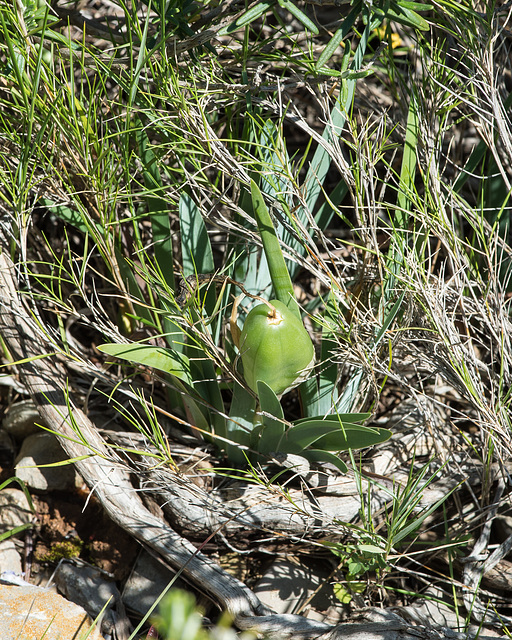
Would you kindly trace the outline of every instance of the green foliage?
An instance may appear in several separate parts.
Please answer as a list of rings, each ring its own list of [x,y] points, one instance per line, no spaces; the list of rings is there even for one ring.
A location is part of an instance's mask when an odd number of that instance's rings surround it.
[[[117,19],[66,26],[77,14],[56,15],[58,7],[27,0],[0,5],[0,196],[2,235],[18,265],[22,292],[53,353],[83,369],[119,411],[122,420],[149,438],[155,463],[173,464],[160,414],[165,414],[173,426],[200,435],[235,467],[263,464],[276,453],[289,453],[345,472],[352,451],[384,443],[391,433],[376,426],[382,391],[420,398],[439,382],[455,389],[459,414],[486,437],[475,448],[486,462],[510,448],[510,349],[508,295],[510,291],[510,177],[506,151],[511,145],[506,118],[512,95],[502,94],[508,68],[494,5],[478,13],[469,1],[442,0],[431,5],[407,0],[351,0],[326,17],[310,4],[288,0],[224,3],[167,2],[113,3]],[[283,397],[266,373],[248,371],[256,364],[236,341],[261,300],[278,300],[295,316],[308,351],[313,343],[317,363],[297,390]],[[390,491],[382,537],[376,534],[370,505],[361,513],[367,538],[344,549],[347,593],[357,592],[359,577],[392,561],[442,505],[422,506],[425,481],[410,478],[406,488]],[[125,364],[120,368],[99,369],[98,352]],[[237,317],[231,318],[233,295],[242,292]]]
[[[63,559],[70,559],[79,557],[83,547],[83,541],[77,538],[72,540],[66,540],[59,542],[53,543],[47,553],[42,553],[37,556],[37,560],[40,562],[57,563]]]
[[[300,315],[293,291],[293,286],[282,252],[280,244],[280,239],[277,235],[262,194],[255,182],[251,181],[252,204],[266,259],[276,298],[293,311],[298,316]]]
[[[344,580],[334,584],[334,593],[342,603],[347,604],[352,600],[355,594],[361,594],[365,592],[369,583],[375,576],[379,583],[383,584],[385,575],[389,572],[390,566],[401,557],[401,553],[417,541],[419,531],[426,519],[443,506],[455,489],[448,491],[432,504],[421,505],[427,488],[434,482],[441,470],[439,469],[427,478],[429,464],[424,465],[418,472],[414,471],[413,459],[407,481],[404,485],[397,484],[390,493],[391,497],[390,506],[386,508],[383,526],[377,533],[370,506],[367,513],[362,509],[361,514],[364,527],[357,531],[357,541],[338,543],[325,541],[321,543],[340,559],[340,568],[343,573]],[[441,540],[437,543],[441,547],[445,547],[452,553],[467,542],[465,538]],[[363,488],[360,487],[362,505],[365,504]],[[368,506],[371,501],[371,489],[366,500]],[[376,479],[375,484],[380,484]]]
[[[342,472],[346,472],[347,468],[344,462],[332,453],[349,450],[364,448],[384,442],[391,437],[391,431],[384,429],[373,429],[356,424],[357,421],[367,419],[370,414],[339,414],[331,416],[300,420],[295,422],[283,435],[277,450],[301,455],[313,463],[328,462],[332,464]]]
[[[211,348],[220,340],[222,317],[219,313],[220,306],[213,287],[205,297],[186,281],[189,300],[194,304],[186,303],[193,324],[182,334],[187,337],[179,344],[173,332],[167,334],[168,348],[139,344],[99,345],[99,350],[127,361],[151,367],[168,374],[174,387],[185,392],[184,402],[187,410],[194,418],[195,426],[204,432],[209,432],[234,464],[245,464],[245,456],[268,455],[278,452],[302,454],[313,463],[330,462],[344,472],[347,468],[335,453],[351,449],[371,446],[389,439],[390,432],[383,429],[371,429],[353,423],[369,418],[369,414],[330,414],[317,416],[313,409],[319,406],[320,396],[315,376],[307,389],[301,388],[306,413],[311,419],[292,424],[287,422],[276,394],[282,394],[311,375],[314,358],[313,344],[302,323],[300,311],[294,296],[292,282],[282,251],[280,238],[267,208],[263,193],[252,180],[249,212],[254,215],[256,228],[260,234],[265,261],[261,263],[272,284],[277,300],[270,302],[284,321],[269,328],[270,307],[264,304],[254,307],[245,318],[240,336],[235,319],[231,319],[234,340],[243,364],[243,375],[248,386],[256,395],[259,403],[235,380],[231,386],[233,392],[228,418],[212,364],[216,357]],[[199,208],[186,193],[179,200],[179,207],[184,277],[214,271],[213,254],[205,224]],[[336,394],[336,374],[333,370],[329,376],[323,376],[323,397],[335,398]],[[253,253],[237,259],[238,269],[245,261],[244,272],[250,272]],[[234,376],[238,357],[233,350],[231,371]],[[296,243],[295,250],[304,252],[305,246]],[[162,307],[171,309],[172,305],[163,300]],[[280,226],[279,233],[284,234],[284,227]],[[224,367],[229,367],[230,363],[223,361]]]
[[[115,357],[146,366],[171,375],[189,384],[193,384],[190,362],[186,356],[170,349],[145,345],[132,343],[128,344],[109,344],[99,345],[98,349],[102,352]]]
[[[152,622],[162,640],[210,640],[221,637],[227,640],[233,640],[240,637],[244,640],[254,640],[254,635],[249,632],[238,634],[232,628],[229,616],[224,615],[213,628],[207,629],[203,626],[202,611],[198,608],[195,597],[190,593],[181,589],[173,588],[166,595],[160,603],[157,616],[153,618]]]
[[[198,610],[194,596],[190,593],[179,589],[172,589],[162,600],[160,604],[158,616],[152,622],[164,640],[207,640],[210,636],[207,631],[203,628],[201,612]]]
[[[263,454],[269,454],[279,452],[300,454],[313,462],[332,462],[344,473],[347,469],[346,464],[330,453],[367,447],[386,441],[391,435],[391,431],[384,429],[374,429],[355,424],[368,418],[370,414],[344,414],[298,420],[292,425],[285,421],[280,403],[273,389],[258,378],[257,387],[260,404],[260,412],[256,414],[254,405],[242,401],[239,405],[233,401],[232,405],[230,434],[239,444],[251,444],[251,448]],[[184,356],[171,350],[142,345],[99,345],[99,350],[119,358],[153,367],[170,374],[193,387],[193,382],[183,366]],[[243,460],[238,449],[230,449],[233,462]],[[233,415],[235,407],[240,413],[235,422]],[[223,425],[222,433],[228,433],[229,425]],[[193,392],[192,387],[189,392],[191,402]],[[254,429],[254,433],[249,438],[249,433]],[[205,424],[199,425],[207,428]]]
[[[369,572],[377,572],[388,567],[385,557],[385,550],[381,547],[369,541],[362,541],[357,543],[351,543],[340,545],[327,544],[333,553],[342,560],[342,567],[345,571],[347,580],[352,581],[357,579]]]

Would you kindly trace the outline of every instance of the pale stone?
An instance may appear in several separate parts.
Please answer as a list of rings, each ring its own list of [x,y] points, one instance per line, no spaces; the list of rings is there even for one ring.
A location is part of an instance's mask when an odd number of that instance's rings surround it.
[[[32,400],[24,400],[10,406],[2,422],[2,428],[13,437],[19,441],[35,433],[40,433],[41,429],[41,418],[35,405]]]
[[[44,637],[53,640],[63,640],[88,638],[88,640],[104,640],[96,629],[91,630],[92,621],[82,608],[70,602],[54,592],[31,585],[19,586],[0,584],[0,627],[2,640],[40,640]]]
[[[21,577],[22,573],[22,567],[20,554],[18,552],[14,543],[11,539],[0,541],[0,574],[6,572],[15,574]]]
[[[91,616],[96,617],[106,606],[109,608],[114,606],[121,596],[114,582],[105,580],[100,570],[91,566],[78,566],[69,562],[61,562],[56,570],[54,578],[56,584],[62,595],[84,608]]]
[[[27,499],[23,491],[19,489],[9,487],[0,491],[0,534],[8,532],[15,528],[31,522],[33,518]]]
[[[325,615],[315,615],[315,609],[325,613],[331,605],[336,602],[328,583],[328,572],[318,567],[310,567],[305,564],[279,558],[273,562],[255,586],[254,591],[262,603],[268,606],[277,613],[284,614],[295,613],[302,610],[305,604],[311,610],[307,617],[323,620]]]
[[[16,475],[26,483],[31,488],[42,491],[59,490],[71,490],[81,485],[72,463],[68,464],[50,467],[38,466],[52,464],[68,460],[66,455],[55,436],[50,433],[43,432],[29,436],[24,441],[20,452],[16,460]]]

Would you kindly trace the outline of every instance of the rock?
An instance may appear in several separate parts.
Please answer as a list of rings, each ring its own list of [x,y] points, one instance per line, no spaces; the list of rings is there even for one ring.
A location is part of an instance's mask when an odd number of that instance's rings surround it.
[[[15,448],[12,440],[9,434],[5,431],[0,429],[0,467],[10,467],[13,463],[15,455]]]
[[[20,554],[18,552],[14,543],[11,539],[0,541],[0,574],[5,573],[9,573],[21,576],[22,574],[22,567]]]
[[[502,514],[498,514],[493,520],[493,527],[497,535],[499,542],[503,542],[512,535],[512,516]],[[512,553],[509,553],[506,557],[512,560]]]
[[[43,432],[29,436],[24,441],[16,461],[16,475],[26,483],[31,488],[42,491],[59,490],[71,490],[82,485],[82,481],[76,473],[73,465],[69,464],[53,467],[41,467],[36,465],[46,465],[68,460],[66,455],[55,436],[50,433]]]
[[[104,640],[96,629],[91,630],[92,621],[83,609],[54,592],[31,585],[19,586],[0,584],[0,626],[2,640],[40,640],[44,637],[49,639],[67,639],[85,637],[89,631],[88,640]]]
[[[94,620],[102,613],[101,630],[105,633],[110,633],[115,627],[118,631],[122,623],[126,629],[130,626],[128,619],[121,620],[120,617],[125,618],[121,600],[121,596],[114,581],[104,579],[104,573],[94,567],[83,564],[79,565],[69,562],[61,562],[56,569],[54,580],[59,592],[69,600],[82,607]],[[116,605],[121,607],[121,616],[117,615],[111,610]]]
[[[270,566],[254,587],[254,592],[262,602],[278,613],[285,614],[301,612],[301,607],[307,604],[311,611],[307,614],[308,618],[322,619],[322,615],[318,616],[316,612],[326,612],[335,600],[332,589],[327,583],[329,573],[317,567],[312,568],[302,562],[298,563],[285,559],[277,559]],[[320,586],[320,588],[309,603],[308,600]]]
[[[120,598],[120,594],[114,582],[105,580],[100,570],[88,565],[77,566],[69,562],[61,562],[56,570],[54,579],[60,593],[69,600],[83,607],[93,618],[99,615],[105,606],[110,609]]]
[[[23,491],[13,488],[7,488],[0,491],[0,535],[9,531],[15,528],[32,522],[33,516],[26,497]]]
[[[2,428],[16,440],[21,441],[30,435],[41,432],[41,418],[32,400],[24,400],[10,406],[3,420]]]
[[[132,610],[141,617],[145,615],[174,577],[174,573],[152,557],[148,552],[142,551],[136,563],[133,571],[126,583],[123,593],[123,601],[126,607]],[[183,583],[178,580],[172,585],[177,588],[184,588]]]

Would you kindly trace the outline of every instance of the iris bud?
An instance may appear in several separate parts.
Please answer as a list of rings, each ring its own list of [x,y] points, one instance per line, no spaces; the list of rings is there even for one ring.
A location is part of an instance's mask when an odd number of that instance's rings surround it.
[[[314,364],[315,357],[313,344],[301,320],[284,304],[277,300],[272,300],[269,306],[262,304],[256,306],[249,313],[244,323],[239,342],[239,347],[244,370],[244,377],[249,387],[257,393],[257,380],[265,382],[279,396],[306,380]]]

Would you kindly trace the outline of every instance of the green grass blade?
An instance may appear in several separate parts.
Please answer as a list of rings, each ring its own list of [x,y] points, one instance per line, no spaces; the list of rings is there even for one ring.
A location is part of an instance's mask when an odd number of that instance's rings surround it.
[[[336,410],[342,413],[350,412],[353,407],[360,385],[365,378],[364,369],[360,368],[354,370],[351,374],[349,379],[345,385],[342,393],[337,401]]]
[[[232,273],[235,280],[242,282],[249,293],[262,296],[270,300],[272,290],[271,279],[270,274],[265,256],[260,254],[262,253],[256,243],[249,243],[240,238],[236,233],[233,233],[230,239],[231,251],[235,258]],[[254,209],[251,196],[248,190],[242,187],[239,205],[251,218],[254,218]],[[244,217],[239,215],[235,221],[244,228],[253,230],[253,224]]]
[[[355,424],[367,420],[371,415],[371,413],[365,412],[363,413],[341,413],[331,414],[327,416],[316,416],[313,420],[321,421],[323,423],[331,422],[337,424],[342,423]],[[294,425],[298,425],[312,421],[308,418],[302,418],[294,421]]]
[[[133,302],[133,310],[140,318],[150,324],[154,324],[154,319],[149,308],[143,304],[137,304],[135,300],[143,301],[144,297],[136,277],[133,264],[128,260],[117,246],[114,249],[115,255],[119,272],[125,286]]]
[[[419,120],[416,98],[412,93],[410,101],[403,152],[396,207],[393,223],[393,230],[391,246],[387,259],[387,277],[383,287],[380,311],[382,316],[391,300],[396,294],[396,278],[403,267],[404,259],[404,245],[407,241],[410,213],[412,211],[415,192],[415,185],[417,158],[416,153],[418,144]]]
[[[279,5],[284,9],[290,12],[294,16],[301,22],[303,26],[310,30],[314,34],[318,36],[319,32],[318,28],[314,22],[290,0],[278,0]]]
[[[335,211],[340,205],[348,192],[348,185],[342,180],[339,182],[329,195],[325,202],[321,204],[315,216],[315,221],[320,229],[327,229],[331,221]]]
[[[199,208],[188,194],[184,194],[180,197],[179,206],[183,269],[184,276],[203,273],[212,273],[214,269],[213,253],[205,224]],[[191,347],[190,357],[193,361],[192,372],[195,391],[213,408],[210,412],[210,428],[213,433],[221,434],[224,438],[226,431],[225,409],[217,377],[214,362],[206,357],[198,357],[196,347]],[[208,294],[208,301],[206,313],[211,313],[217,302],[214,286]],[[220,322],[216,331],[220,332]]]
[[[419,513],[414,520],[398,532],[393,535],[393,544],[396,545],[413,533],[418,529],[425,520],[427,518],[439,508],[458,487],[454,487],[443,495],[433,504]]]
[[[333,355],[337,348],[337,344],[332,326],[336,326],[337,318],[341,313],[339,305],[331,291],[325,303],[324,321],[322,324],[322,339],[320,349],[320,357],[319,361],[321,365],[318,376],[318,388],[317,415],[325,415],[330,413],[337,406],[338,394],[337,384],[338,376],[338,366],[333,360]]]
[[[210,409],[209,414],[209,430],[214,434],[218,434],[224,436],[226,432],[226,425],[225,408],[220,386],[217,377],[217,373],[215,365],[211,359],[204,357],[196,360],[191,354],[191,369],[193,380],[193,387],[196,392],[207,404]]]
[[[388,6],[386,9],[374,8],[374,15],[382,20],[391,20],[404,25],[421,31],[425,31],[429,29],[429,24],[425,19],[414,11],[404,6],[398,6],[395,8]],[[425,5],[421,10],[428,9],[432,5]]]
[[[157,163],[157,158],[150,148],[147,133],[140,122],[140,128],[137,132],[137,139],[141,161],[143,166],[143,180],[148,193],[146,201],[152,227],[155,261],[166,283],[174,290],[175,284],[172,263],[173,249],[169,215],[163,195],[164,188]]]
[[[173,246],[169,214],[164,196],[164,186],[158,166],[156,156],[149,146],[149,139],[140,119],[136,135],[140,158],[143,169],[142,173],[145,187],[147,191],[146,202],[152,230],[155,267],[160,277],[172,291],[177,290],[172,266]],[[167,342],[172,347],[176,346],[181,352],[184,341],[183,333],[180,327],[165,314],[162,323]],[[164,310],[168,310],[167,302],[160,297],[160,305]],[[176,396],[172,402],[180,404]]]
[[[312,417],[317,415],[322,412],[319,406],[319,387],[316,375],[312,375],[301,384],[299,388],[303,415],[307,417]]]
[[[322,191],[323,185],[331,164],[329,153],[322,145],[318,145],[303,184],[302,189],[305,194],[306,206],[312,212]],[[338,99],[331,113],[331,125],[326,126],[322,136],[325,140],[330,141],[339,136],[345,125],[346,114],[350,112],[355,90],[356,79],[349,79],[344,81],[344,91],[340,91]],[[360,70],[371,32],[368,24],[363,33],[355,53],[352,65],[352,71]],[[354,7],[342,27],[340,36],[345,37],[360,10],[358,7]],[[325,63],[321,57],[317,63],[318,68],[322,67]],[[326,213],[323,209],[320,216],[325,219]],[[344,190],[340,187],[339,197]]]
[[[419,119],[416,100],[413,94],[410,101],[409,110],[406,128],[406,134],[403,152],[398,195],[397,198],[398,207],[395,218],[396,226],[402,229],[407,229],[408,223],[408,213],[412,208],[413,196],[415,192],[415,183],[417,159],[416,152],[418,144],[419,124]]]
[[[236,382],[234,382],[233,395],[229,415],[229,420],[226,421],[226,437],[233,442],[249,446],[256,416],[256,398],[251,394],[241,385]],[[227,458],[234,464],[246,465],[247,461],[242,449],[226,442],[225,447]]]
[[[395,319],[399,314],[402,307],[403,301],[405,297],[405,292],[402,293],[385,316],[383,321],[375,337],[371,350],[375,351],[383,338],[385,337],[386,333]]]
[[[304,420],[290,428],[286,434],[286,451],[293,453],[297,453],[313,444],[319,449],[331,451],[336,451],[365,448],[388,440],[392,434],[389,430],[365,427],[351,422],[343,422],[339,420],[325,420],[318,418]]]
[[[141,38],[140,45],[135,68],[132,72],[132,78],[128,100],[129,111],[134,102],[139,88],[139,83],[146,56],[146,43],[150,21],[151,9],[151,2],[148,2],[148,7],[143,32]]]
[[[284,452],[301,454],[307,448],[318,441],[322,437],[331,433],[340,432],[340,425],[331,421],[323,421],[319,419],[310,419],[293,426],[287,431],[285,439],[283,443],[283,448]]]
[[[489,144],[484,140],[480,140],[480,141],[473,150],[467,161],[458,176],[453,185],[453,190],[459,193],[469,178],[477,173],[477,168],[480,166],[489,150]],[[510,92],[504,102],[503,107],[504,111],[508,113],[512,105],[512,92]],[[496,132],[494,137],[498,138],[498,132]]]
[[[392,435],[391,431],[381,428],[376,429],[344,423],[339,431],[328,434],[319,439],[316,443],[316,448],[331,451],[338,451],[352,449],[360,449],[382,443],[390,439]]]
[[[0,20],[2,27],[4,40],[7,44],[11,66],[15,73],[19,91],[23,100],[25,111],[28,112],[30,108],[29,98],[24,79],[26,61],[23,55],[18,51],[16,46],[12,39],[4,18],[3,11],[0,10]]]
[[[276,233],[283,245],[295,251],[300,255],[304,255],[306,251],[300,232],[297,227],[296,218],[305,229],[309,226],[308,220],[302,207],[298,208],[292,216],[293,199],[290,194],[290,182],[294,173],[284,141],[284,135],[273,120],[268,119],[263,124],[259,138],[260,144],[259,150],[263,166],[265,170],[261,177],[260,190],[271,198],[278,200],[282,207],[282,214],[287,220],[293,231],[280,222],[276,222]],[[285,260],[290,275],[292,279],[301,266],[291,260]]]
[[[363,4],[362,2],[357,2],[345,19],[341,27],[336,32],[324,49],[316,63],[316,69],[319,70],[326,66],[327,63],[334,54],[336,50],[343,41],[346,38],[359,15]]]
[[[246,26],[267,12],[275,4],[275,0],[264,0],[256,4],[250,9],[244,13],[231,24],[219,30],[218,36],[220,36],[228,34],[238,30]]]

